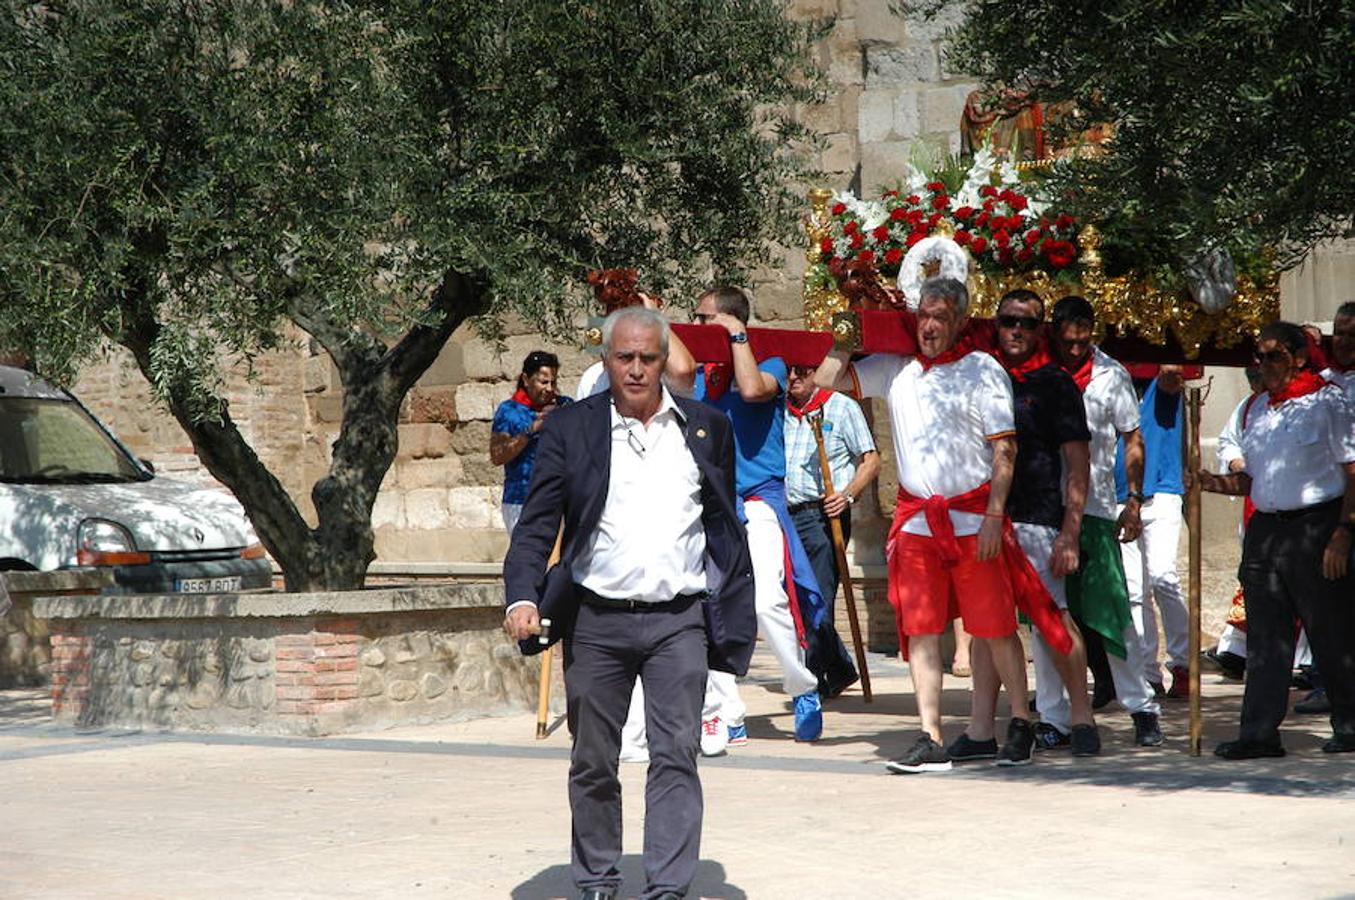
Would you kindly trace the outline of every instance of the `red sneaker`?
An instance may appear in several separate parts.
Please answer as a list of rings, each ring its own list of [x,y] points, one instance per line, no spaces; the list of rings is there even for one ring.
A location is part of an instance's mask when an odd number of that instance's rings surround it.
[[[1165,698],[1185,700],[1189,698],[1190,691],[1189,668],[1182,666],[1170,667],[1172,677],[1171,688],[1165,693]]]

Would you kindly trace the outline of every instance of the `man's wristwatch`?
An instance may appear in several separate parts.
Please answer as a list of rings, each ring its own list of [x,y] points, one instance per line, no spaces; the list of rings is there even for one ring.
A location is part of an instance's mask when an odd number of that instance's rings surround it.
[[[1141,504],[1145,503],[1146,497],[1141,491],[1129,491],[1127,494],[1127,499],[1132,499],[1137,501]]]
[[[731,333],[729,337],[729,342],[732,344],[743,344],[748,342],[748,336],[746,332],[739,332],[737,333]]]

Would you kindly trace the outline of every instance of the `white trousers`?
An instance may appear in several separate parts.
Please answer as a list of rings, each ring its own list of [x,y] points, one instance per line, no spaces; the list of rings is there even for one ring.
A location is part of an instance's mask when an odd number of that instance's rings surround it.
[[[1188,613],[1177,572],[1177,556],[1182,524],[1182,496],[1174,494],[1160,493],[1146,500],[1141,508],[1142,533],[1136,541],[1121,545],[1121,549],[1135,630],[1143,649],[1144,675],[1151,682],[1163,681],[1159,664],[1158,613],[1166,636],[1168,664],[1172,667],[1186,667],[1189,663]]]
[[[1036,703],[1041,720],[1067,734],[1070,730],[1071,707],[1066,687],[1054,660],[1054,653],[1038,629],[1032,628],[1032,655],[1034,660]],[[1019,543],[1033,567],[1061,610],[1068,609],[1063,577],[1054,577],[1049,565],[1053,545],[1059,531],[1051,527],[1017,522],[1014,526]]]
[[[755,585],[755,604],[760,636],[770,647],[780,664],[783,674],[783,688],[789,696],[794,697],[815,689],[818,681],[805,665],[804,649],[800,646],[783,581],[785,573],[785,540],[775,511],[763,501],[749,501],[744,503],[747,533]],[[708,679],[704,719],[718,713],[728,725],[742,725],[747,708],[739,698],[735,677],[727,673],[711,672]]]

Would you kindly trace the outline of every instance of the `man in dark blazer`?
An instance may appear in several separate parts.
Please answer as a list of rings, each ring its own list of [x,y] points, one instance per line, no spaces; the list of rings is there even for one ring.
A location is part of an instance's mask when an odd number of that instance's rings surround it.
[[[712,407],[671,395],[661,382],[668,353],[668,323],[655,311],[632,307],[612,313],[603,325],[603,357],[611,389],[558,411],[543,426],[532,483],[504,564],[507,633],[521,641],[538,631],[541,615],[552,618],[552,633],[564,632],[567,704],[575,737],[568,788],[573,818],[572,861],[575,880],[586,900],[614,898],[621,880],[617,865],[622,852],[620,783],[617,775],[621,733],[636,676],[643,681],[650,758],[644,840],[645,900],[684,897],[698,862],[703,803],[696,762],[707,668],[745,674],[757,635],[752,574],[745,533],[735,510],[732,437],[728,420]],[[546,563],[563,519],[561,561],[547,572]]]

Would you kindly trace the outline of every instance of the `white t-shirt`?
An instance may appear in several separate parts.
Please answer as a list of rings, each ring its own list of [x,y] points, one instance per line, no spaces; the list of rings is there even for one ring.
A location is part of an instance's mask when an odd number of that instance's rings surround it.
[[[1276,407],[1268,406],[1269,393],[1263,393],[1252,408],[1241,441],[1247,472],[1252,479],[1250,496],[1258,511],[1269,512],[1300,509],[1343,496],[1346,480],[1340,464],[1355,462],[1355,409],[1344,393],[1334,385],[1285,402]]]
[[[1341,388],[1349,402],[1355,403],[1355,371],[1340,372],[1328,367],[1320,374],[1324,379]]]
[[[1084,514],[1115,521],[1117,504],[1114,472],[1118,437],[1140,427],[1140,406],[1130,375],[1124,367],[1097,347],[1092,346],[1093,364],[1091,379],[1083,395],[1088,427],[1092,436],[1090,450],[1090,483]]]
[[[598,393],[610,390],[610,381],[603,362],[599,360],[588,367],[581,376],[574,396],[578,401]]]
[[[1250,417],[1258,412],[1257,403],[1259,399],[1256,395],[1249,395],[1236,406],[1218,437],[1217,446],[1217,455],[1220,474],[1229,473],[1229,464],[1234,460],[1243,459],[1241,437],[1244,419],[1250,422]]]
[[[1015,434],[1013,395],[1010,381],[1003,367],[987,353],[972,352],[952,363],[933,366],[925,372],[917,359],[889,354],[873,354],[853,364],[864,397],[883,397],[888,404],[900,487],[913,495],[924,498],[935,495],[957,497],[990,481],[993,455],[990,440]],[[982,522],[983,515],[950,511],[951,520],[957,536],[976,534]],[[911,534],[930,535],[924,515],[916,515],[902,527]]]

